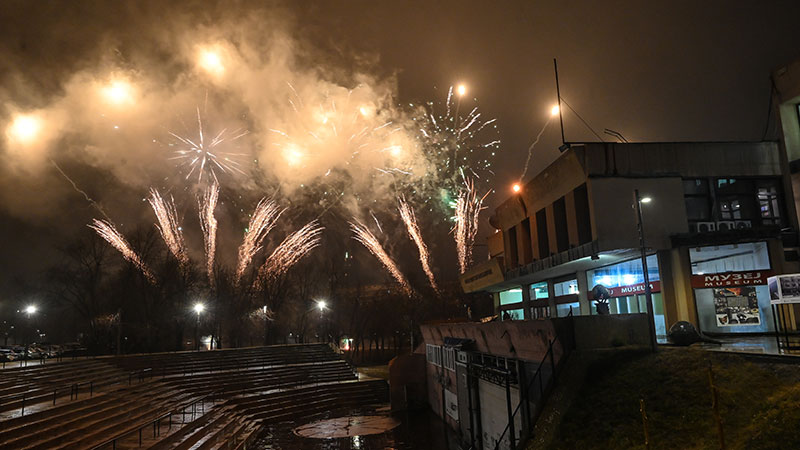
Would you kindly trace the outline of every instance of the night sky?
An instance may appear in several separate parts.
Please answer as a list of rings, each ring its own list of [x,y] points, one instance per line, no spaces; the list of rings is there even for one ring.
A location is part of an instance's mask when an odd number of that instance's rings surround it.
[[[770,71],[800,56],[799,1],[690,1],[428,2],[197,2],[49,2],[5,1],[0,4],[0,125],[4,130],[17,112],[48,108],[69,93],[76,73],[92,73],[113,68],[165,81],[172,96],[184,82],[185,62],[175,56],[186,50],[185,33],[216,39],[231,29],[251,38],[287,42],[306,78],[340,80],[357,73],[368,75],[399,104],[441,100],[450,85],[464,83],[486,118],[496,117],[503,144],[495,163],[495,194],[487,200],[490,208],[503,200],[510,184],[520,178],[528,147],[547,120],[556,99],[552,59],[558,58],[562,96],[605,140],[604,127],[619,131],[630,141],[722,141],[778,139],[776,126],[767,126]],[[4,238],[0,258],[0,294],[13,298],[22,279],[31,284],[51,262],[56,248],[77,233],[87,233],[86,223],[97,214],[47,160],[52,157],[86,192],[121,222],[150,220],[141,201],[148,185],[162,180],[164,163],[157,163],[150,180],[130,181],[132,162],[141,152],[129,140],[124,147],[128,156],[116,158],[114,163],[98,163],[81,137],[62,130],[46,151],[49,156],[27,166],[6,139],[0,140],[0,229]],[[526,180],[557,158],[560,139],[557,122],[552,122],[535,148]],[[563,109],[567,141],[594,141],[598,138],[567,108]],[[248,184],[249,200],[264,195]],[[237,105],[225,104],[225,112],[236,111]],[[271,86],[257,86],[268,94]]]

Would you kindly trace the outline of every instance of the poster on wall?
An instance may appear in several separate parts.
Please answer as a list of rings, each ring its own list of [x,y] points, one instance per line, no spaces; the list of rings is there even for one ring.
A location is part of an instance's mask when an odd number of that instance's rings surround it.
[[[770,300],[772,304],[779,304],[800,303],[800,274],[789,274],[770,277],[768,280],[768,285],[770,293]]]
[[[739,286],[741,287],[713,288],[714,302],[717,326],[761,325],[761,321],[756,290],[755,286]]]

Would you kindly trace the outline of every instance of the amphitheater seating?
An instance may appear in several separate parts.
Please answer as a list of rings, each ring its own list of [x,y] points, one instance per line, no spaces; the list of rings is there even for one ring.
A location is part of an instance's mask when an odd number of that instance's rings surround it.
[[[351,367],[326,344],[261,347],[212,351],[109,357],[5,370],[0,372],[0,448],[40,449],[51,448],[122,448],[147,447],[159,449],[182,449],[247,448],[263,425],[287,420],[308,419],[337,408],[388,402],[387,385],[381,380],[359,380]],[[13,414],[20,405],[20,393],[26,393],[26,415]],[[83,386],[80,396],[74,400],[59,393],[69,394],[75,384]],[[91,396],[87,396],[87,383],[92,387]]]

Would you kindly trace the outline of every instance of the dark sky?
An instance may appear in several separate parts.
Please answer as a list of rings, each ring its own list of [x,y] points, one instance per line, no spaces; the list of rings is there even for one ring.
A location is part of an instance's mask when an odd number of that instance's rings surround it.
[[[399,102],[420,102],[436,97],[450,84],[465,83],[486,116],[498,118],[503,142],[495,180],[498,193],[489,200],[492,207],[504,199],[504,190],[519,177],[528,146],[546,121],[555,98],[552,59],[558,57],[562,95],[601,136],[604,128],[616,129],[632,141],[721,140],[761,140],[767,118],[770,70],[800,56],[800,36],[797,32],[800,2],[794,1],[624,1],[492,2],[480,1],[367,1],[285,2],[265,6],[263,2],[43,2],[7,1],[0,3],[0,90],[6,103],[0,119],[6,128],[11,104],[42,107],[71,73],[119,51],[128,60],[146,52],[150,61],[169,60],[170,55],[142,34],[194,22],[205,28],[241,14],[263,17],[263,28],[252,31],[268,35],[275,26],[285,29],[304,47],[308,65],[318,60],[321,68],[335,61],[339,69],[353,65],[384,77],[397,76]],[[53,246],[86,224],[86,203],[51,170],[47,174],[59,186],[60,194],[47,194],[48,184],[26,183],[18,193],[0,196],[4,248],[0,263],[1,286],[9,287],[13,277],[41,271]],[[558,124],[551,123],[534,153],[527,179],[558,157]],[[593,141],[597,138],[566,108],[564,116],[567,141]],[[19,213],[18,198],[28,199],[46,212],[31,216]],[[96,187],[95,171],[78,174],[89,187]],[[769,127],[766,138],[777,139],[775,127]],[[5,181],[1,188],[7,192],[18,187]]]

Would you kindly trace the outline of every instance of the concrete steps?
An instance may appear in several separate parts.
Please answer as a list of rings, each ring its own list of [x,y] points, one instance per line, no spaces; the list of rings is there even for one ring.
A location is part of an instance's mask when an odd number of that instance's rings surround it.
[[[24,389],[45,389],[61,380],[69,382],[91,378],[106,389],[91,398],[85,398],[38,410],[28,415],[0,421],[0,448],[37,449],[61,448],[72,449],[92,448],[116,437],[116,448],[138,448],[141,432],[142,446],[157,449],[245,449],[252,443],[264,424],[288,420],[304,420],[340,407],[355,407],[388,401],[388,389],[382,380],[359,381],[351,366],[326,345],[290,345],[204,352],[185,352],[87,360],[33,368],[15,368],[11,379],[2,378],[1,385],[10,393]],[[185,421],[181,409],[209,396],[222,401]],[[146,381],[127,384],[130,373],[138,381],[140,373]],[[31,394],[53,401],[51,390],[48,394]],[[14,381],[29,376],[28,383]]]

